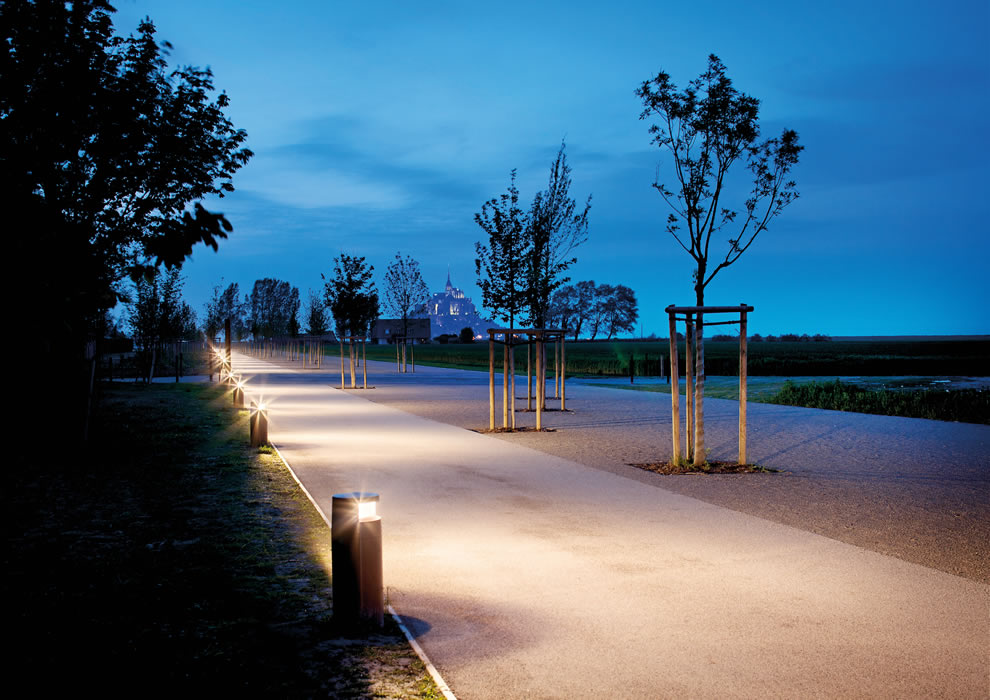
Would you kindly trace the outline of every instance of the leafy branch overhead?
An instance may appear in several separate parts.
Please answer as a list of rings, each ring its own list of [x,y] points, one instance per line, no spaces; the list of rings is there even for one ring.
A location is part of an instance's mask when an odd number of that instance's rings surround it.
[[[710,55],[706,71],[680,92],[666,71],[643,83],[635,92],[645,105],[639,119],[654,119],[649,129],[654,143],[671,156],[666,174],[675,184],[669,186],[662,181],[659,167],[653,186],[669,206],[666,229],[697,264],[694,274],[697,303],[703,305],[704,289],[720,270],[734,263],[782,210],[798,197],[796,183],[789,177],[803,149],[794,130],[784,129],[779,136],[760,141],[759,100],[737,90],[725,73],[725,67],[716,55]],[[752,178],[750,190],[740,205],[726,206],[724,202],[730,189],[729,171],[736,162],[744,163]],[[712,236],[724,230],[728,232],[728,249],[713,267],[708,264]]]

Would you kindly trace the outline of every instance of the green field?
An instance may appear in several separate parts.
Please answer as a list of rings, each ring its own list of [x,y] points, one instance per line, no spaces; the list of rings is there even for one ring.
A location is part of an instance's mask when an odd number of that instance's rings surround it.
[[[985,340],[865,341],[794,342],[751,342],[748,346],[748,373],[752,376],[798,376],[821,377],[852,376],[987,376],[990,372],[990,341]],[[583,341],[566,343],[567,376],[628,376],[630,360],[635,360],[635,376],[656,376],[660,374],[661,356],[666,362],[670,347],[665,341]],[[432,344],[415,346],[416,364],[484,370],[488,367],[488,343],[471,344]],[[708,376],[738,376],[738,341],[706,341],[705,346],[705,369]],[[368,345],[368,359],[395,361],[395,347]],[[516,348],[516,372],[526,373],[526,348]],[[683,371],[684,342],[678,346]],[[500,351],[495,366],[500,366]]]

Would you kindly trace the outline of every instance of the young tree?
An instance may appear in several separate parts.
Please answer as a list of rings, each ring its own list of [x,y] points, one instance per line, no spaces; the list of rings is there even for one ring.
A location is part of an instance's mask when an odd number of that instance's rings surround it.
[[[318,294],[309,289],[306,314],[307,322],[307,332],[311,335],[324,335],[328,330],[328,325],[325,302]]]
[[[248,299],[250,310],[250,321],[253,334],[257,337],[270,338],[294,334],[298,334],[298,314],[300,303],[298,290],[287,282],[270,278],[256,281]]]
[[[142,364],[148,369],[155,361],[163,356],[166,343],[182,340],[192,340],[196,338],[195,314],[189,305],[183,301],[181,295],[183,283],[179,269],[175,268],[164,275],[158,269],[149,277],[141,276],[134,284],[128,321],[136,345],[140,347]]]
[[[364,257],[351,256],[343,253],[334,259],[334,276],[328,281],[324,275],[326,303],[334,319],[338,336],[366,336],[370,325],[379,315],[379,299],[377,289],[372,279],[374,266],[366,264]]]
[[[409,318],[420,318],[425,314],[429,291],[421,275],[418,262],[408,256],[403,257],[398,251],[395,259],[387,268],[385,279],[385,296],[388,312],[402,320],[402,335],[408,336]]]
[[[536,327],[546,327],[551,297],[554,291],[570,280],[563,276],[566,270],[578,260],[571,255],[574,249],[587,240],[588,232],[588,216],[591,204],[591,195],[586,201],[583,210],[577,213],[577,204],[569,195],[571,183],[570,168],[566,162],[565,147],[563,141],[551,167],[547,189],[536,193],[530,209],[526,234],[529,239],[527,266],[527,299],[531,324]]]
[[[475,214],[475,221],[488,235],[488,244],[476,243],[476,272],[484,306],[492,311],[493,315],[508,322],[509,327],[513,327],[517,318],[527,303],[528,281],[526,277],[525,261],[530,245],[524,234],[528,226],[527,218],[518,206],[519,194],[515,184],[516,170],[511,170],[510,185],[505,193],[484,203],[481,212]]]
[[[778,214],[798,196],[795,183],[789,176],[797,162],[801,151],[796,131],[784,129],[779,137],[760,140],[759,100],[737,90],[726,75],[723,63],[713,54],[708,57],[707,70],[680,92],[666,72],[660,71],[655,78],[643,82],[636,92],[645,105],[639,119],[655,119],[649,130],[655,144],[671,156],[671,186],[661,182],[659,170],[653,186],[670,208],[666,229],[695,262],[693,277],[697,306],[704,306],[704,290],[718,272],[734,263]],[[694,455],[696,466],[705,461],[703,410],[704,372],[703,317],[697,315],[697,339]],[[752,186],[740,205],[726,206],[724,199],[729,196],[728,172],[738,162],[742,162],[752,176]],[[710,269],[709,257],[712,235],[729,228],[728,249]]]

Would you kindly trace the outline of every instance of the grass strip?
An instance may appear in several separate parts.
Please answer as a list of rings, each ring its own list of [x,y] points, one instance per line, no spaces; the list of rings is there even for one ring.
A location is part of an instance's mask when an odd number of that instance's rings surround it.
[[[816,382],[801,384],[786,382],[779,392],[769,399],[769,403],[883,415],[911,417],[960,422],[990,424],[990,391],[974,389],[948,390],[931,389],[923,390],[872,390],[836,380],[832,382]]]
[[[7,632],[16,642],[10,667],[31,679],[32,691],[98,689],[109,693],[236,692],[284,697],[399,698],[441,698],[420,661],[390,618],[383,632],[359,640],[339,635],[332,621],[329,530],[276,455],[247,448],[247,413],[233,409],[229,399],[217,385],[103,385],[89,449],[46,460],[44,448],[12,470],[3,499],[8,518],[4,594],[12,609]]]

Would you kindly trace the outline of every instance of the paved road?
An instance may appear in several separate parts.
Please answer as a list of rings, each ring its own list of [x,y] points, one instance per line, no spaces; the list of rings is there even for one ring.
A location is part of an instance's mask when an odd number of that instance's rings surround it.
[[[475,698],[917,696],[987,697],[990,644],[990,589],[986,585],[707,503],[579,463],[397,410],[330,387],[334,375],[295,371],[235,353],[235,368],[249,376],[251,389],[273,400],[270,435],[319,504],[328,511],[332,493],[361,489],[379,491],[385,534],[385,578],[390,598],[460,699]]]

